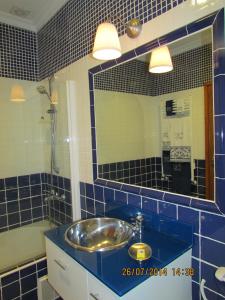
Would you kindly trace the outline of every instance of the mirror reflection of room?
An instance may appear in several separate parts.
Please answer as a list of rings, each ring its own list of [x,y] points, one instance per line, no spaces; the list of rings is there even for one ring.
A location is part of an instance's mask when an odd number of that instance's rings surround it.
[[[213,160],[214,156],[213,131],[212,67],[212,53],[211,30],[206,30],[187,38],[182,39],[168,46],[172,59],[173,71],[159,74],[149,72],[149,65],[151,53],[102,72],[95,76],[95,103],[98,169],[98,176],[102,178],[150,188],[158,189],[200,198],[214,199],[214,169]]]

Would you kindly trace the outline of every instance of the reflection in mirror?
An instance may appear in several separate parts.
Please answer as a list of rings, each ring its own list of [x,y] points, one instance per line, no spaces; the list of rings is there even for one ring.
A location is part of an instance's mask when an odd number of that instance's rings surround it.
[[[151,54],[145,55],[97,74],[94,78],[95,94],[95,107],[98,171],[98,177],[140,186],[148,187],[201,198],[214,199],[214,158],[212,75],[212,30],[208,29],[168,45],[172,57],[173,71],[161,74],[155,74],[149,73],[149,63]]]

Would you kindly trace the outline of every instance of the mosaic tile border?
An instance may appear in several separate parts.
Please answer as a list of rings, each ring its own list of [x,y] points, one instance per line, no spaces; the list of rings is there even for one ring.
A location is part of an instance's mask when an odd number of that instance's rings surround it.
[[[174,68],[173,71],[163,74],[153,74],[148,71],[149,63],[144,62],[137,59],[132,60],[100,73],[95,76],[95,89],[106,91],[111,91],[150,96],[157,96],[170,93],[201,87],[212,80],[212,44],[208,44],[203,46],[181,53],[172,57],[173,64]],[[185,73],[181,71],[185,69]]]
[[[221,211],[225,212],[225,205],[223,197],[225,193],[225,167],[225,141],[223,138],[223,133],[225,130],[225,106],[223,102],[225,98],[225,93],[222,87],[225,86],[225,52],[224,47],[225,43],[224,38],[224,9],[221,10],[170,33],[160,38],[145,44],[124,54],[119,59],[110,61],[97,66],[89,70],[90,107],[92,142],[92,156],[93,176],[95,183],[105,186],[112,187],[116,189],[144,195],[169,202],[177,203],[192,207],[221,213]],[[213,31],[213,50],[214,70],[213,77],[214,83],[215,133],[215,172],[216,176],[215,180],[216,194],[216,203],[190,197],[160,191],[152,189],[142,188],[126,184],[100,179],[98,179],[97,168],[97,159],[95,126],[94,95],[94,76],[100,72],[126,61],[130,60],[140,55],[148,52],[158,46],[163,45],[175,40],[189,35],[209,27],[211,27]]]
[[[186,0],[137,0],[133,1],[129,0],[117,1],[93,0],[91,1],[87,0],[79,1],[69,0],[38,32],[37,36],[38,40],[38,46],[40,70],[40,80],[71,64],[75,61],[89,54],[93,50],[94,37],[98,24],[110,18],[117,28],[119,35],[123,35],[125,31],[124,25],[118,20],[117,15],[121,18],[125,24],[132,18],[136,17],[140,19],[143,24],[165,13],[186,1]]]

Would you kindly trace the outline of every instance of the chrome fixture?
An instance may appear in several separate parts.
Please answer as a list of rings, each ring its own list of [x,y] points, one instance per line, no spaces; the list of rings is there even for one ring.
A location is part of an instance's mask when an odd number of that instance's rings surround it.
[[[100,60],[110,60],[118,58],[122,55],[121,47],[119,39],[117,30],[114,24],[111,23],[111,21],[107,21],[100,24],[97,29],[94,43],[93,52],[93,57]],[[135,19],[131,19],[126,25],[119,17],[116,17],[122,24],[124,27],[129,38],[137,38],[140,34],[142,29],[142,25],[139,19],[133,18]]]
[[[139,19],[135,18],[132,19],[127,23],[126,28],[126,32],[128,36],[128,37],[133,38],[135,38],[139,36],[142,30],[142,25]]]
[[[56,106],[52,101],[52,80],[54,79],[54,75],[48,79],[49,87],[49,93],[44,86],[38,86],[37,89],[40,94],[45,94],[48,98],[50,102],[50,109],[46,110],[48,111],[46,112],[50,114],[51,122],[51,177],[52,179],[53,171],[57,174],[59,174],[59,169],[56,164],[56,135],[57,117],[57,113]]]
[[[50,133],[51,131],[51,145],[50,166],[50,190],[47,194],[45,200],[48,204],[49,218],[49,222],[51,223],[52,222],[51,213],[51,201],[56,200],[60,201],[64,201],[65,199],[65,195],[63,195],[59,196],[55,191],[53,187],[53,177],[54,173],[59,174],[59,168],[57,167],[56,160],[56,138],[57,118],[57,114],[56,105],[52,100],[52,82],[55,78],[54,75],[49,78],[48,77],[49,91],[48,93],[47,89],[43,86],[38,86],[37,89],[38,92],[43,95],[46,95],[50,102],[50,107],[47,111],[47,112],[50,116],[51,126]]]
[[[46,202],[54,200],[57,200],[61,202],[64,202],[66,198],[65,194],[60,195],[56,192],[54,191],[56,190],[52,189],[51,190],[45,198],[45,200]]]
[[[119,219],[103,217],[104,218],[94,218],[83,220],[77,221],[70,226],[65,233],[65,240],[68,244],[77,249],[89,252],[102,251],[112,250],[121,248],[125,246],[133,236],[133,227],[128,223]]]
[[[137,234],[139,234],[139,235],[141,239],[143,224],[144,218],[141,212],[138,212],[135,218],[131,218],[132,221],[136,221],[132,223],[134,232]]]

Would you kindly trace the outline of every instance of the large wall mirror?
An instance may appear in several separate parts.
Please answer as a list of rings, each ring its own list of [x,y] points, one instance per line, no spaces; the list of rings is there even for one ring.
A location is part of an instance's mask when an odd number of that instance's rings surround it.
[[[94,79],[96,131],[97,145],[98,173],[99,178],[107,179],[140,186],[158,189],[201,198],[214,199],[214,158],[212,77],[212,33],[210,28],[202,31],[168,45],[172,59],[173,70],[167,73],[155,74],[149,72],[149,64],[152,53],[149,53],[97,74]]]
[[[225,211],[224,195],[225,191],[225,141],[224,137],[225,127],[224,89],[225,83],[225,58],[224,9],[221,10],[176,30],[123,55],[120,59],[104,63],[89,70],[90,98],[92,136],[93,174],[96,183],[143,195],[147,195],[174,202],[216,211]],[[173,70],[167,73],[155,74],[149,72],[149,65],[153,50],[163,45],[167,45],[172,58]]]

